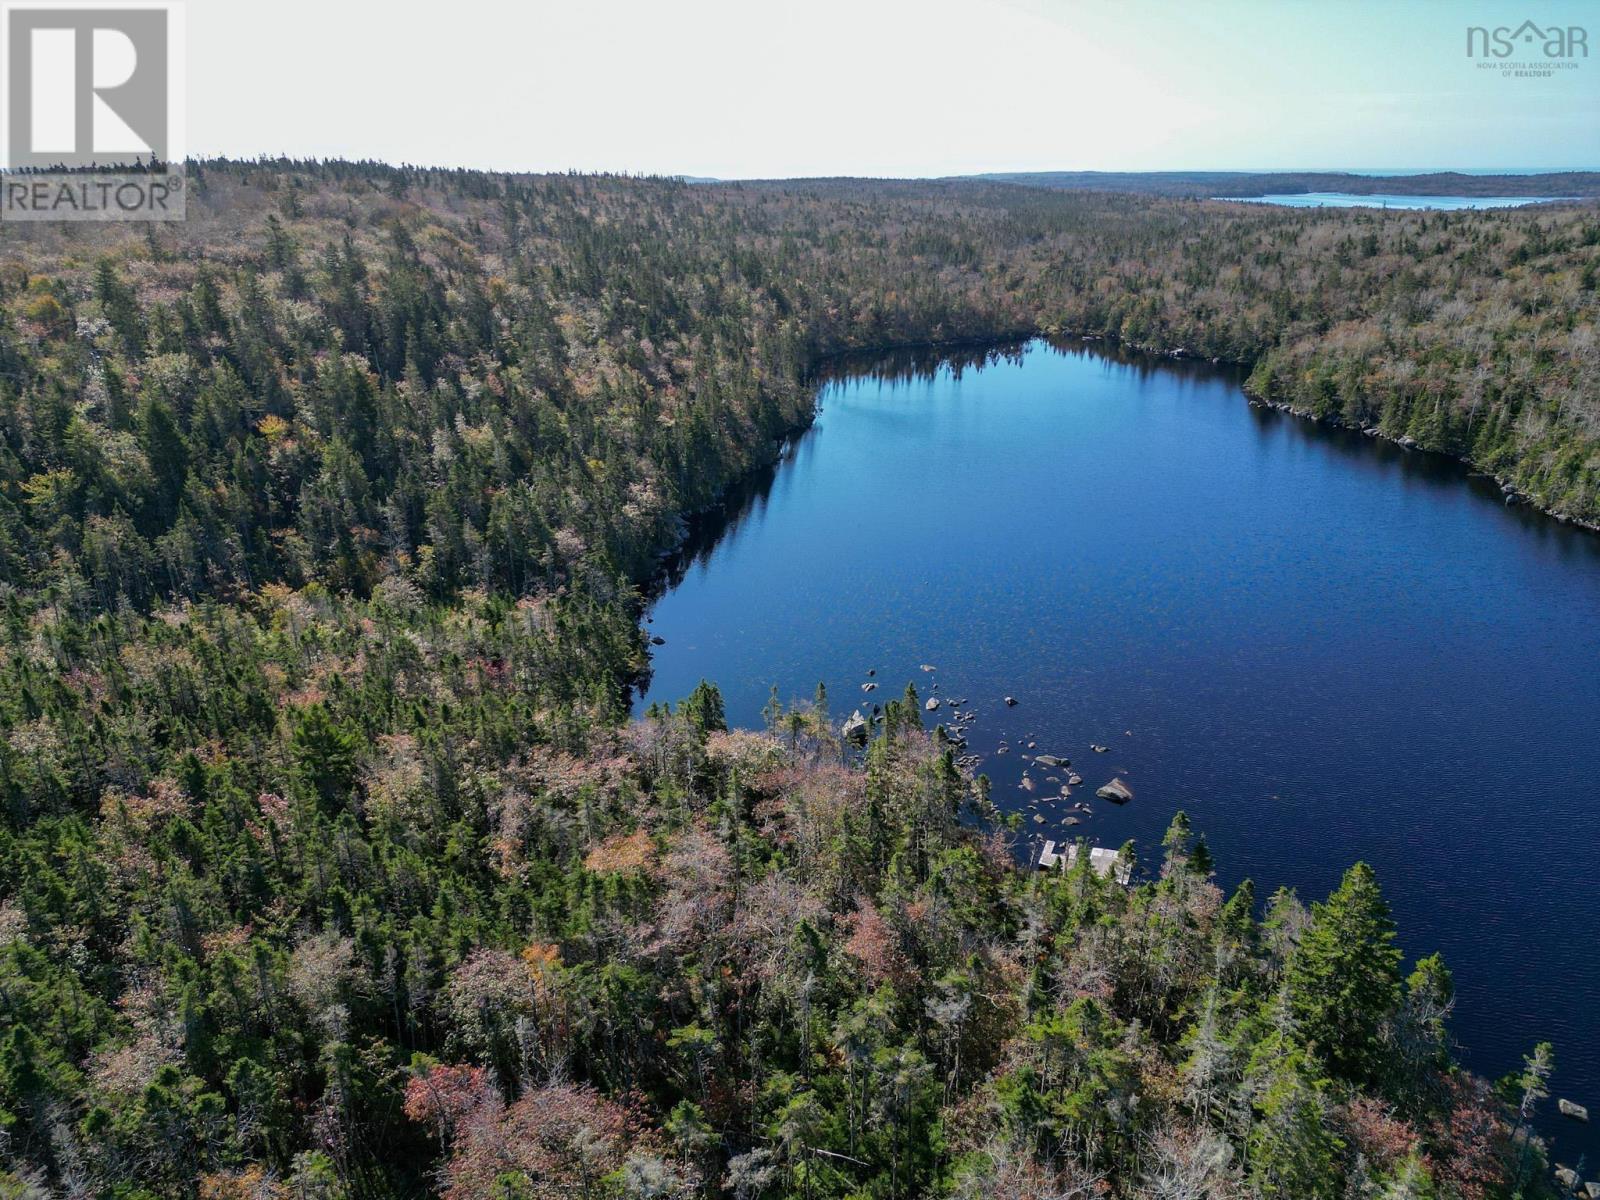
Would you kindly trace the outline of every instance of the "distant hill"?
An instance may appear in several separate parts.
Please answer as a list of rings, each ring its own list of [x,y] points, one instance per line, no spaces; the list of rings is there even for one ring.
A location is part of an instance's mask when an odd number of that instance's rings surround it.
[[[1211,171],[1176,172],[1027,172],[982,174],[971,178],[1064,190],[1127,192],[1161,196],[1240,197],[1321,192],[1399,195],[1600,197],[1600,172],[1580,171],[1543,174],[1476,175],[1450,172],[1389,176],[1336,172],[1289,172],[1267,173]]]

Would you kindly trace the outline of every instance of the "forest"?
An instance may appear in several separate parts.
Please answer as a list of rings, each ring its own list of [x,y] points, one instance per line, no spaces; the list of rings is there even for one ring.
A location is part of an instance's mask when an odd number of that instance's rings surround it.
[[[649,667],[640,600],[686,525],[812,419],[814,383],[832,356],[851,350],[1089,334],[1137,349],[1249,363],[1257,397],[1466,459],[1549,511],[1600,520],[1600,217],[1586,207],[1454,213],[1293,210],[972,182],[689,183],[617,176],[512,176],[351,163],[210,161],[191,165],[185,224],[9,226],[0,235],[0,804],[0,1197],[369,1200],[385,1197],[976,1197],[1531,1198],[1552,1193],[1535,1117],[1553,1053],[1531,1030],[1525,1070],[1491,1084],[1452,1061],[1450,969],[1435,956],[1404,964],[1377,879],[1359,863],[1326,899],[1218,887],[1203,836],[1180,815],[1125,888],[1092,873],[1020,871],[1011,833],[908,687],[868,737],[843,737],[825,696],[773,708],[765,730],[729,730],[715,684],[629,722],[628,689]]]

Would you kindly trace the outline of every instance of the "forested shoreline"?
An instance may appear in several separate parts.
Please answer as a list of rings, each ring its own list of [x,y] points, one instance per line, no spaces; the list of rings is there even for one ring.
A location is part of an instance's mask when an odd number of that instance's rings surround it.
[[[1545,1051],[1496,1089],[1454,1066],[1446,1025],[1452,981],[1437,958],[1403,971],[1377,883],[1359,866],[1324,905],[1217,890],[1204,844],[1180,819],[1138,888],[1016,871],[1007,834],[908,690],[865,746],[840,738],[825,699],[775,712],[766,732],[727,731],[715,687],[628,724],[624,689],[648,664],[639,597],[684,527],[812,419],[815,372],[842,351],[1066,333],[1251,364],[1258,395],[1478,462],[1551,509],[1592,521],[1600,509],[1595,320],[1600,221],[1590,209],[1442,214],[1295,211],[990,185],[840,181],[703,187],[655,178],[502,176],[350,164],[207,162],[191,168],[188,223],[174,227],[38,226],[0,230],[0,566],[7,636],[0,691],[0,1196],[219,1197],[981,1196],[1536,1197],[1549,1188],[1531,1118],[1549,1070]]]

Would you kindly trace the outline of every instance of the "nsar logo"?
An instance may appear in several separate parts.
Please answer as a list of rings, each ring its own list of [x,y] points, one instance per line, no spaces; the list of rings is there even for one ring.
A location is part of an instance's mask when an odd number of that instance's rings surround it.
[[[1506,59],[1514,54],[1552,59],[1588,57],[1588,32],[1584,27],[1551,25],[1543,28],[1526,19],[1519,27],[1499,26],[1492,29],[1479,26],[1467,28],[1467,57]]]

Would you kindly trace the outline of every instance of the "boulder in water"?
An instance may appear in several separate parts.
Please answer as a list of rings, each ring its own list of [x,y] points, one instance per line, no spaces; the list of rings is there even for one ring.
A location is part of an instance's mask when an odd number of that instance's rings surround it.
[[[1100,798],[1120,804],[1124,804],[1132,800],[1134,796],[1132,789],[1120,779],[1115,778],[1098,789],[1096,795]]]
[[[1563,1098],[1558,1100],[1558,1110],[1562,1115],[1581,1122],[1587,1122],[1589,1118],[1588,1111],[1586,1107]]]

